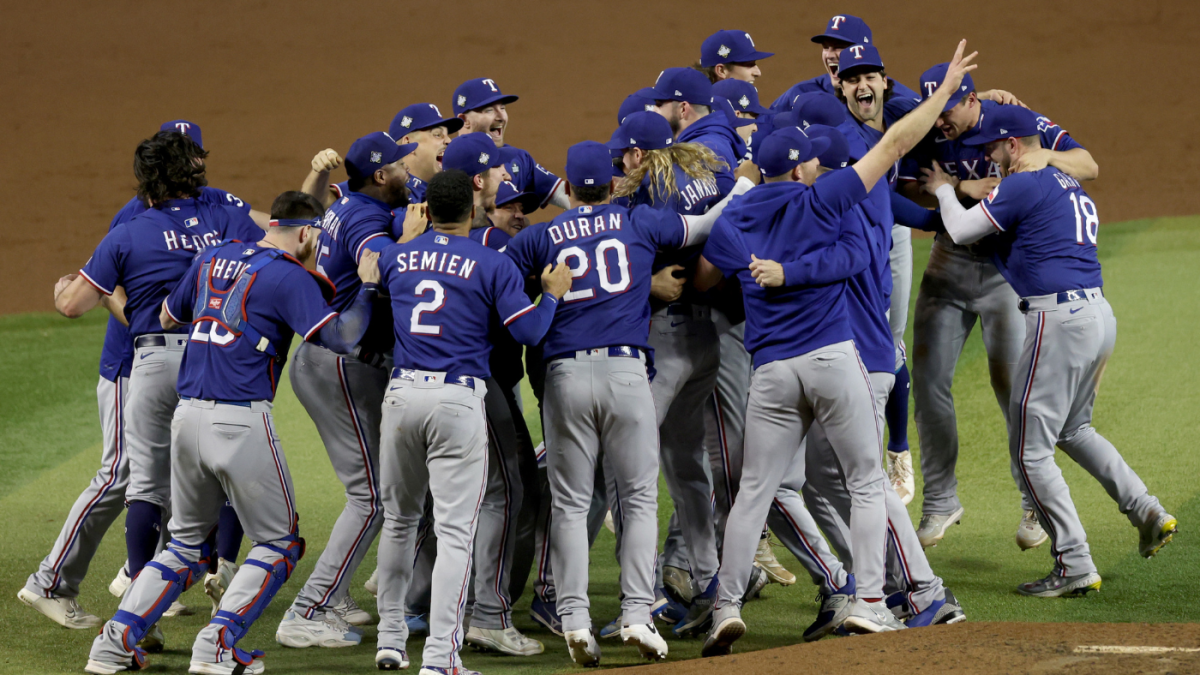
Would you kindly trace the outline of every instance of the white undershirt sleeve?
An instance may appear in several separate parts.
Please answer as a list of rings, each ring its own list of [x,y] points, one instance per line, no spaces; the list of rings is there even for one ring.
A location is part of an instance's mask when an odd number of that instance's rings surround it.
[[[705,242],[713,225],[727,204],[736,196],[743,194],[753,187],[754,183],[748,179],[744,177],[738,179],[733,188],[728,195],[702,215],[698,216],[682,216],[685,222],[687,234],[684,246],[689,246]]]
[[[956,197],[954,188],[947,183],[937,187],[936,193],[940,206],[942,220],[947,233],[957,245],[969,245],[998,230],[984,212],[981,205],[977,204],[969,210],[964,208]]]

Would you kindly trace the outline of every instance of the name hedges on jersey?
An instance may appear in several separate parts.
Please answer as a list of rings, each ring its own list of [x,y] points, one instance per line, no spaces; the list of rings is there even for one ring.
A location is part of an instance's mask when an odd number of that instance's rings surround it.
[[[191,235],[180,233],[173,231],[164,231],[163,233],[168,251],[180,250],[195,251],[200,251],[209,246],[217,245],[222,240],[214,233],[210,232],[203,235]]]

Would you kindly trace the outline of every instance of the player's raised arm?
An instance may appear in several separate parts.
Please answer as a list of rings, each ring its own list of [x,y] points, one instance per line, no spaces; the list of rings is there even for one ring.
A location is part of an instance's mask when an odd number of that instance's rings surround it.
[[[334,202],[334,195],[330,188],[329,172],[342,165],[342,159],[334,149],[326,149],[317,153],[312,159],[310,172],[303,181],[301,191],[316,197],[326,209]]]
[[[964,56],[966,40],[962,40],[949,64],[945,78],[934,94],[911,112],[893,124],[875,147],[853,166],[868,190],[872,188],[888,170],[917,144],[933,126],[949,99],[951,93],[957,89],[964,75],[977,67],[973,62],[977,52]]]

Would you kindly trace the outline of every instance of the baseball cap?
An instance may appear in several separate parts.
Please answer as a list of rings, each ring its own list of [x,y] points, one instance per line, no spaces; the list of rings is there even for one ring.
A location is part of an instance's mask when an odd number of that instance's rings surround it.
[[[592,141],[583,141],[572,146],[568,149],[566,167],[568,182],[575,186],[596,186],[609,184],[612,178],[613,163],[607,145]]]
[[[769,110],[761,105],[757,88],[752,83],[734,79],[726,79],[712,85],[712,92],[714,96],[722,96],[729,100],[735,109],[741,112],[759,115],[770,114]]]
[[[944,80],[950,63],[941,63],[929,69],[922,74],[920,80],[920,90],[923,101],[931,97]],[[974,83],[968,72],[964,77],[958,89],[952,93],[943,111],[947,111],[955,106],[968,94],[974,90]]]
[[[630,114],[614,133],[612,139],[605,145],[611,150],[623,150],[629,148],[640,148],[644,150],[653,150],[666,148],[673,144],[673,133],[669,122],[661,115],[656,112],[644,111]]]
[[[443,169],[454,169],[461,170],[469,176],[474,176],[503,164],[503,160],[490,135],[482,132],[475,132],[459,136],[451,141],[444,151],[442,162]]]
[[[417,143],[398,145],[392,137],[384,132],[373,132],[355,141],[346,154],[345,159],[347,173],[353,177],[364,178],[373,175],[374,171],[399,160],[411,153],[417,148]]]
[[[819,43],[826,39],[838,40],[853,44],[867,44],[871,42],[872,35],[871,30],[864,20],[858,17],[849,15],[836,15],[830,19],[824,32],[811,38],[812,42]]]
[[[847,71],[861,71],[884,70],[884,66],[878,51],[873,45],[865,44],[855,44],[844,49],[841,53],[839,60],[838,77],[842,78],[847,76]]]
[[[1039,134],[1037,114],[1023,107],[1014,105],[999,105],[992,108],[988,113],[981,115],[979,130],[968,138],[961,139],[963,144],[971,146],[979,146],[998,140],[1010,138],[1022,138]]]
[[[793,107],[790,113],[792,124],[806,130],[809,126],[817,124],[832,127],[836,127],[845,121],[847,117],[847,106],[832,95],[824,92],[809,92],[796,97],[793,102]]]
[[[655,90],[652,88],[644,88],[626,97],[619,108],[617,118],[618,124],[621,124],[627,116],[635,112],[652,111],[655,105]]]
[[[713,97],[713,106],[714,112],[718,110],[722,111],[725,115],[731,126],[735,128],[747,126],[758,123],[756,119],[744,118],[738,118],[733,105],[726,97],[715,95]]]
[[[523,212],[527,214],[531,213],[540,207],[540,200],[536,194],[525,192],[521,192],[513,182],[509,181],[504,181],[498,187],[495,202],[496,206],[499,207],[514,202],[521,203]]]
[[[175,120],[163,123],[160,127],[160,131],[176,131],[188,136],[199,146],[203,149],[201,130],[199,126],[186,120]]]
[[[445,126],[448,133],[455,133],[463,127],[464,122],[456,117],[444,118],[437,106],[431,103],[417,103],[404,108],[396,114],[389,128],[389,135],[395,138],[402,138],[410,132],[429,129],[439,126]]]
[[[749,62],[770,57],[774,53],[762,52],[757,50],[748,32],[737,30],[721,30],[707,38],[702,42],[700,64],[704,67],[712,67],[718,64],[739,63]]]
[[[785,174],[801,163],[811,160],[829,147],[830,141],[826,138],[810,138],[797,127],[786,127],[777,130],[770,134],[755,153],[755,160],[765,176],[774,177]]]
[[[517,101],[519,97],[515,95],[504,95],[494,80],[487,78],[476,78],[463,83],[455,90],[453,100],[453,111],[455,115],[471,110],[479,109],[498,102],[505,104]]]
[[[676,67],[663,70],[658,77],[653,89],[655,100],[685,101],[692,104],[708,106],[712,104],[712,85],[707,76],[699,71],[689,67]]]
[[[849,163],[849,147],[845,137],[839,130],[829,126],[818,124],[813,124],[804,130],[810,139],[823,138],[829,140],[829,147],[817,154],[820,166],[832,169],[845,168]]]

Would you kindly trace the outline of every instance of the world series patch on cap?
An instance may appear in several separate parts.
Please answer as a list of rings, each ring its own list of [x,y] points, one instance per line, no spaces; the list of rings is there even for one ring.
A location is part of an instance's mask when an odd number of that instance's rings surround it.
[[[345,159],[347,173],[355,177],[364,178],[372,175],[375,171],[395,162],[413,152],[417,147],[416,143],[398,145],[390,135],[384,132],[373,132],[355,141],[347,152]]]
[[[751,62],[770,57],[773,53],[758,51],[753,40],[747,32],[738,30],[721,30],[706,39],[702,42],[700,64],[704,67],[712,67],[718,64],[741,63]]]
[[[475,132],[459,136],[451,141],[444,152],[442,162],[443,169],[459,169],[471,177],[503,164],[503,160],[493,141],[487,133]]]
[[[390,126],[388,133],[394,138],[398,139],[402,138],[410,132],[431,129],[438,126],[445,126],[448,133],[454,133],[460,130],[464,125],[464,121],[456,117],[444,118],[438,107],[431,103],[417,103],[406,107],[397,113]]]

